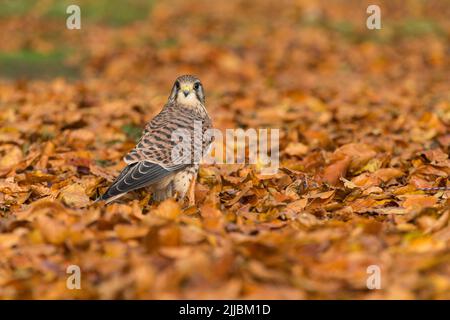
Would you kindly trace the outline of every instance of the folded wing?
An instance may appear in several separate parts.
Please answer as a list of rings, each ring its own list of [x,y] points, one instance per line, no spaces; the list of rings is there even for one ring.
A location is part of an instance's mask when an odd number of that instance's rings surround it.
[[[101,197],[99,200],[107,200],[125,193],[131,191],[150,185],[170,175],[179,170],[183,169],[186,165],[184,164],[176,165],[169,168],[165,168],[158,164],[147,161],[142,161],[140,162],[132,163],[123,169],[123,170],[115,181]]]

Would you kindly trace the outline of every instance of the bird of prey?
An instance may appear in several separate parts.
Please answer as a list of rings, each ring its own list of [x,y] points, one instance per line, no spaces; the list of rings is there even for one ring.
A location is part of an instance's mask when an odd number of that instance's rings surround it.
[[[167,102],[160,113],[153,118],[146,126],[140,139],[135,148],[123,158],[127,165],[108,189],[98,200],[103,200],[107,203],[115,200],[128,192],[147,186],[152,193],[153,200],[160,201],[173,197],[182,202],[187,194],[190,205],[194,204],[194,187],[200,160],[199,154],[206,154],[212,141],[205,132],[212,127],[211,120],[205,107],[205,97],[203,87],[199,79],[191,75],[183,75],[176,79]],[[187,148],[179,148],[180,134]],[[173,150],[177,147],[181,150]]]

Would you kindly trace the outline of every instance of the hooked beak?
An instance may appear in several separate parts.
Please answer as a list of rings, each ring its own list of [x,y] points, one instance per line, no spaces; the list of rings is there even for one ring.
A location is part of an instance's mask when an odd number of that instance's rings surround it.
[[[187,85],[183,85],[181,88],[182,91],[185,97],[186,97],[190,94],[191,90],[191,88]]]

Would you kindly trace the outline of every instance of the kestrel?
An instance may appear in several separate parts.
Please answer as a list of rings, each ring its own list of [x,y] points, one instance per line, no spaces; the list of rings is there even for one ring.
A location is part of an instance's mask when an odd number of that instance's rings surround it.
[[[199,79],[191,75],[183,75],[176,79],[167,102],[160,113],[153,118],[146,126],[140,139],[135,148],[123,158],[127,165],[108,189],[98,200],[104,200],[108,203],[115,200],[128,192],[147,186],[151,192],[155,201],[162,201],[173,196],[178,200],[183,200],[188,195],[190,205],[194,203],[193,192],[201,155],[205,155],[211,143],[211,139],[207,138],[206,131],[212,127],[211,120],[205,107],[205,97],[203,87]],[[188,148],[182,152],[178,152],[180,134]]]

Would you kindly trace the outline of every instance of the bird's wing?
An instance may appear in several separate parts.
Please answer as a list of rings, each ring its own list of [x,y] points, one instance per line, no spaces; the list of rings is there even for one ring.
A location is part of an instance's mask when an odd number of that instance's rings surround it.
[[[181,164],[176,166],[172,166],[169,170],[155,163],[147,161],[139,161],[126,166],[115,181],[102,196],[100,200],[107,200],[111,198],[155,183],[179,170],[183,169],[187,165]]]
[[[124,161],[128,164],[143,161],[149,161],[159,165],[164,168],[171,171],[173,166],[177,166],[182,163],[187,164],[191,164],[195,162],[193,155],[196,141],[194,138],[195,122],[199,120],[195,114],[172,103],[168,103],[163,109],[152,121],[148,123],[136,147],[132,150],[124,157]],[[185,142],[187,148],[182,148]]]
[[[179,129],[183,129],[190,134],[193,129],[193,123],[194,119],[188,114],[184,113],[177,108],[169,104],[147,125],[142,136],[137,145],[132,151],[125,156],[124,160],[128,164],[123,170],[115,181],[101,198],[101,200],[106,200],[124,193],[144,187],[155,183],[168,176],[185,168],[191,164],[192,152],[184,152],[175,157],[172,151],[178,142],[172,139],[173,133]]]

